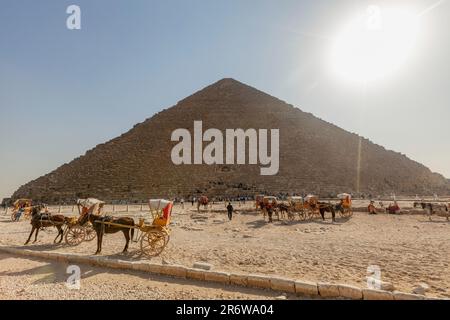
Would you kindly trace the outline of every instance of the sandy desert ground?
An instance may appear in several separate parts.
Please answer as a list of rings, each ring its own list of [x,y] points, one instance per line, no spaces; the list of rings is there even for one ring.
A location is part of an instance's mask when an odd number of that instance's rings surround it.
[[[425,215],[394,215],[380,214],[370,216],[366,213],[358,212],[348,219],[338,217],[336,223],[332,223],[329,214],[326,221],[275,221],[272,225],[265,222],[261,214],[252,209],[255,204],[247,202],[246,206],[235,204],[236,213],[231,222],[227,218],[224,203],[215,204],[212,208],[201,212],[205,219],[192,219],[199,215],[189,202],[183,209],[179,204],[174,208],[171,227],[171,238],[168,246],[160,257],[152,258],[157,262],[181,264],[190,266],[199,261],[210,263],[215,270],[234,271],[285,276],[299,279],[352,284],[365,287],[368,266],[380,266],[382,280],[393,284],[396,290],[410,292],[421,283],[425,283],[430,287],[426,295],[450,298],[450,222],[444,218],[434,216],[431,222]],[[89,256],[95,252],[96,242],[85,242],[76,247],[52,244],[57,229],[49,229],[41,232],[37,243],[28,245],[29,249],[77,253]],[[29,221],[11,222],[9,216],[0,214],[0,243],[4,245],[23,245],[31,228]],[[102,255],[130,259],[144,259],[138,256],[139,243],[132,243],[128,254],[120,254],[124,244],[123,234],[105,236]],[[116,216],[131,216],[138,217],[143,213],[138,206],[126,212],[114,212]],[[4,269],[14,257],[9,257],[0,264],[0,277],[8,275]],[[68,206],[61,210],[69,215],[77,215]],[[401,207],[411,206],[411,203],[400,203]],[[367,202],[362,202],[354,206],[364,206]],[[52,207],[53,213],[59,209]]]
[[[96,299],[105,300],[124,300],[128,299],[149,300],[176,300],[180,299],[197,300],[209,299],[232,300],[244,300],[299,299],[295,295],[289,294],[283,296],[275,292],[229,286],[226,287],[209,283],[205,284],[193,281],[150,275],[139,272],[126,272],[83,265],[81,267],[81,283],[79,289],[69,289],[66,285],[68,276],[66,264],[13,256],[0,253],[0,300],[33,300],[42,299],[59,300],[66,299],[77,300],[81,299],[86,300]]]

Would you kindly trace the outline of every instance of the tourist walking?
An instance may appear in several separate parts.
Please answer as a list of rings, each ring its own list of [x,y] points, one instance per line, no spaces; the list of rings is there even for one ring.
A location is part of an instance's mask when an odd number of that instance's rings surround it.
[[[228,217],[230,221],[232,220],[233,208],[233,207],[231,203],[232,202],[229,202],[227,207]]]

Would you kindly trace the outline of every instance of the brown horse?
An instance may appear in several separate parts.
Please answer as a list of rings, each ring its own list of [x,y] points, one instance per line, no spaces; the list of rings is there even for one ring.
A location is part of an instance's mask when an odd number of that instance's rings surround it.
[[[318,202],[319,212],[324,222],[325,220],[325,212],[330,212],[332,215],[332,221],[335,222],[335,207],[331,204],[322,202]]]
[[[92,224],[97,236],[97,249],[94,255],[100,254],[102,249],[102,242],[104,234],[113,234],[122,231],[126,240],[126,244],[123,250],[123,253],[127,252],[129,244],[130,239],[133,239],[134,235],[134,229],[135,223],[133,219],[129,217],[113,217],[107,216],[105,217],[91,213],[86,213],[79,218],[80,225],[84,225],[88,220]],[[107,224],[103,223],[105,222],[111,223],[115,225]]]
[[[286,216],[289,217],[290,217],[290,214],[291,206],[283,203],[278,203],[276,206],[278,212],[279,210],[279,216],[280,218],[280,215],[283,220]]]
[[[203,205],[206,210],[209,203],[209,200],[207,196],[201,196],[197,201],[197,211],[200,212],[200,206]]]
[[[41,213],[41,210],[46,207],[43,205],[38,205],[33,207],[32,206],[31,216],[31,220],[30,224],[32,225],[32,229],[29,236],[27,241],[25,243],[27,246],[32,236],[33,232],[35,232],[35,239],[33,243],[37,242],[38,233],[41,228],[50,227],[56,227],[58,231],[56,238],[54,239],[54,243],[56,243],[57,238],[60,237],[59,243],[61,243],[63,236],[63,227],[67,221],[66,217],[62,215],[53,215],[49,213]]]
[[[263,215],[264,220],[265,220],[266,212],[268,216],[268,221],[269,223],[273,223],[273,221],[272,217],[274,212],[276,213],[276,205],[274,205],[267,203],[261,202],[260,205]],[[279,219],[279,214],[278,216],[278,221]]]

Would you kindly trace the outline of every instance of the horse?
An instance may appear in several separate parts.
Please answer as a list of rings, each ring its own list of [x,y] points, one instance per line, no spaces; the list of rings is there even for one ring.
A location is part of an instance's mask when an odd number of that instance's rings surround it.
[[[263,210],[263,216],[265,221],[265,216],[267,212],[269,220],[268,222],[271,223],[273,222],[272,217],[274,210],[277,207],[275,206],[261,202],[260,205],[262,212]],[[278,218],[279,220],[279,215]]]
[[[133,219],[129,217],[116,217],[96,215],[90,212],[84,214],[79,218],[79,222],[81,226],[85,224],[88,220],[92,224],[97,236],[97,249],[94,255],[100,254],[102,249],[102,242],[104,234],[113,234],[122,231],[124,235],[126,242],[125,246],[122,252],[126,253],[128,249],[130,239],[133,239],[134,235],[134,229],[135,223]],[[118,225],[104,224],[104,222],[114,223]],[[123,225],[125,226],[118,226]]]
[[[41,228],[50,227],[56,227],[58,231],[56,238],[54,239],[54,243],[61,243],[63,238],[63,226],[68,222],[68,218],[63,215],[57,214],[59,215],[53,215],[49,213],[41,213],[41,210],[46,207],[43,205],[32,206],[31,215],[31,222],[32,228],[29,236],[27,240],[24,245],[28,244],[32,236],[33,232],[35,232],[35,239],[33,243],[35,243],[37,240],[38,233]],[[60,238],[59,242],[56,242],[58,237]]]
[[[432,215],[438,211],[444,211],[449,212],[449,207],[446,205],[437,204],[426,202],[414,202],[414,208],[421,207],[422,209],[427,211],[429,218],[430,222],[432,220],[431,217]],[[447,220],[449,220],[449,218],[447,215]]]
[[[289,205],[281,203],[280,203],[276,205],[276,208],[279,212],[279,218],[281,215],[281,218],[285,219],[285,213],[289,218],[290,213],[290,209],[291,207]]]
[[[325,212],[330,212],[332,215],[332,222],[335,222],[335,206],[334,206],[331,204],[322,202],[318,202],[317,204],[319,208],[319,211],[323,221],[325,221]]]
[[[197,211],[200,212],[200,207],[202,204],[207,211],[207,207],[209,203],[209,201],[208,197],[204,196],[201,196],[197,201]]]

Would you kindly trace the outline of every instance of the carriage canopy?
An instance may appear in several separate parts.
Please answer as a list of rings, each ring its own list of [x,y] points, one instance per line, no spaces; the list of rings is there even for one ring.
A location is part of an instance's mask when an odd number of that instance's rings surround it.
[[[149,206],[151,210],[162,210],[167,206],[173,202],[168,200],[162,199],[150,199],[149,202]]]
[[[18,207],[24,204],[27,206],[31,206],[32,204],[32,200],[30,199],[19,199],[17,200],[13,203],[14,208],[15,207]]]
[[[86,208],[90,208],[94,206],[99,205],[105,204],[106,203],[102,201],[94,198],[89,198],[85,199],[78,199],[76,204]]]
[[[173,206],[173,202],[168,200],[162,199],[150,199],[149,202],[150,211],[153,217],[153,225],[166,226],[170,223],[170,218]]]
[[[275,203],[277,202],[277,198],[274,196],[266,196],[263,198],[263,202],[267,204],[268,203],[276,204]]]
[[[310,194],[305,197],[305,201],[308,201],[312,199],[317,199],[319,198],[315,195]]]
[[[337,195],[338,199],[342,200],[347,199],[351,199],[351,195],[346,193],[342,193]]]

